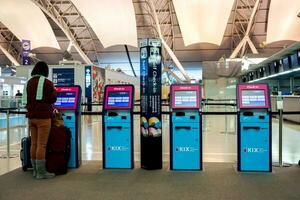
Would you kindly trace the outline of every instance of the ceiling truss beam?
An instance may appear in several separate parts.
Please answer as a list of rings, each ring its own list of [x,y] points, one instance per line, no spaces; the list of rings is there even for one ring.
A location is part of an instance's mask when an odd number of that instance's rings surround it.
[[[236,6],[234,11],[234,15],[232,29],[232,48],[235,48],[234,49],[230,57],[232,60],[232,58],[243,57],[247,51],[248,46],[253,54],[258,54],[258,52],[256,48],[251,39],[251,35],[253,31],[254,24],[256,16],[260,6],[260,0],[236,0]],[[252,14],[247,17],[247,13],[251,13]],[[247,12],[244,10],[248,8]],[[243,8],[242,10],[241,12],[241,8]]]
[[[98,60],[98,56],[97,54],[96,47],[92,39],[92,35],[91,30],[87,23],[76,8],[71,1],[64,1],[36,0],[32,0],[42,11],[56,23],[64,33],[83,60],[87,64],[91,64],[93,63],[87,53],[92,53],[91,51],[87,52],[85,50],[85,45],[91,45],[92,45],[93,49],[93,61],[94,59]],[[88,36],[84,37],[84,38],[79,36],[84,30]],[[88,44],[85,42],[83,41],[88,41]],[[76,19],[73,19],[75,15]],[[91,42],[92,40],[92,44],[90,44]],[[65,6],[68,5],[68,7]],[[77,28],[80,27],[80,29]]]
[[[173,13],[172,8],[173,4],[171,0],[145,0],[144,9],[149,16],[151,20],[152,30],[154,32],[154,36],[161,39],[164,50],[162,53],[164,67],[165,69],[164,71],[174,78],[176,82],[183,82],[177,76],[175,77],[172,71],[175,65],[179,70],[187,82],[190,82],[190,78],[184,69],[182,65],[176,56],[173,50],[174,46],[174,24]]]
[[[20,42],[14,34],[6,27],[0,21],[0,49],[4,54],[10,61],[14,66],[18,66],[20,65],[21,57],[20,48],[18,48],[18,45],[20,45]]]

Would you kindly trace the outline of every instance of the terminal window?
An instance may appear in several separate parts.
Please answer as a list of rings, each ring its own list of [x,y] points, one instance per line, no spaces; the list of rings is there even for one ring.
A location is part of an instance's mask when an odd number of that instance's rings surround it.
[[[176,106],[181,107],[197,107],[197,96],[196,91],[175,91],[175,99],[174,97],[175,104],[175,108]]]
[[[266,101],[265,94],[264,90],[243,90],[242,93],[242,105],[245,106],[256,106],[261,107],[259,106],[264,106],[266,105]]]

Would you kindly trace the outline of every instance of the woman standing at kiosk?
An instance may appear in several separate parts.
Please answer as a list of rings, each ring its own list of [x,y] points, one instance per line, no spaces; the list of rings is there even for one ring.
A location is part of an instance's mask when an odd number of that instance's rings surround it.
[[[56,100],[56,92],[53,83],[49,80],[45,78],[48,77],[49,71],[48,65],[44,62],[40,61],[35,66],[31,74],[32,77],[29,79],[24,89],[22,100],[23,104],[25,104],[27,109],[26,117],[29,119],[29,128],[31,139],[31,145],[30,152],[31,160],[33,168],[33,176],[39,179],[45,179],[54,177],[54,174],[46,172],[45,161],[46,147],[50,131],[51,125],[51,119],[53,111],[53,107],[52,105]]]

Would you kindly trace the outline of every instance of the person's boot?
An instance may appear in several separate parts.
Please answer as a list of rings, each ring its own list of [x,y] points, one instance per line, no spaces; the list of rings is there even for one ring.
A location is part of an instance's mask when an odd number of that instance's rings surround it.
[[[46,171],[46,167],[45,163],[46,164],[45,160],[36,160],[37,173],[36,178],[37,179],[47,179],[52,178],[56,175],[53,173],[49,173]]]
[[[36,160],[31,160],[31,162],[33,170],[33,177],[36,177],[37,171],[36,164]]]

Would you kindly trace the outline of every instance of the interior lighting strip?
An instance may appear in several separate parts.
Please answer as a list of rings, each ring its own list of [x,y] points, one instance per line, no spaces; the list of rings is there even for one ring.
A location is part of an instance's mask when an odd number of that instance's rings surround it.
[[[251,83],[256,82],[264,80],[271,78],[277,77],[283,75],[292,73],[298,71],[300,71],[300,67],[298,68],[282,72],[275,74],[265,77],[257,79],[250,81],[248,82]]]

